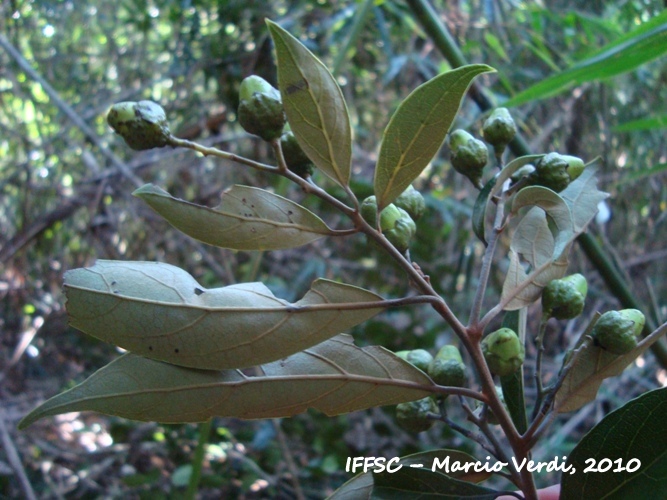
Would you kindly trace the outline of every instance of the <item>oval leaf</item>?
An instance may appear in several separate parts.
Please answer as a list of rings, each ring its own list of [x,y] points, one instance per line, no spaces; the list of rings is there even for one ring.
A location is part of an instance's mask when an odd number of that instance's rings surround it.
[[[440,74],[417,88],[403,101],[394,114],[384,132],[374,179],[374,186],[379,212],[405,190],[430,162],[440,148],[459,109],[465,93],[475,77],[480,74],[496,70],[486,65],[478,64],[465,66]]]
[[[299,144],[305,153],[322,172],[342,186],[347,186],[350,176],[352,132],[348,112],[341,90],[333,77],[324,64],[293,36],[276,24],[268,20],[267,24],[276,49],[278,72],[278,82],[286,115],[292,130]]]
[[[249,376],[238,370],[214,371],[185,368],[127,353],[96,372],[81,384],[48,400],[29,414],[20,422],[19,427],[24,428],[40,418],[72,411],[94,411],[136,420],[169,423],[200,422],[215,416],[251,419],[289,417],[313,408],[330,416],[385,405],[391,405],[427,397],[433,384],[423,372],[379,346],[356,347],[349,335],[340,335],[305,351],[260,367],[261,375]]]
[[[236,185],[227,190],[223,193],[220,205],[214,209],[175,198],[162,189],[152,184],[146,184],[132,193],[146,202],[159,214],[180,231],[197,240],[210,245],[238,250],[273,250],[291,248],[309,243],[333,232],[319,217],[300,205],[280,196],[258,188]]]
[[[65,288],[70,324],[88,334],[138,354],[182,366],[207,369],[222,369],[248,367],[276,360],[314,345],[368,319],[381,311],[381,297],[363,289],[322,279],[316,280],[303,298],[294,304],[277,298],[261,283],[248,283],[207,290],[184,270],[164,263],[108,261],[101,260],[91,268],[77,269],[65,273]]]
[[[609,414],[602,420],[582,439],[569,456],[566,467],[572,466],[575,473],[563,474],[562,479],[561,499],[598,498],[656,498],[662,495],[659,491],[667,492],[667,418],[667,387],[645,393]],[[605,458],[613,463],[612,469],[605,473],[584,473],[585,468],[590,465],[591,458],[601,466],[600,461]],[[633,473],[623,470],[617,471],[619,458],[623,468],[637,465],[630,460],[639,460],[640,465]]]

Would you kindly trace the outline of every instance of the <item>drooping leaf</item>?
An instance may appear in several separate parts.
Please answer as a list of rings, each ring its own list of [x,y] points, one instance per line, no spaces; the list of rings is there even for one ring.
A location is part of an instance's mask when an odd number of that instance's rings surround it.
[[[389,499],[415,498],[422,499],[438,499],[449,498],[454,499],[473,498],[477,500],[493,500],[500,494],[494,490],[480,486],[476,484],[452,478],[442,473],[425,468],[417,468],[405,467],[392,473],[374,473],[374,483],[372,498]]]
[[[305,153],[322,172],[342,186],[347,186],[350,178],[352,133],[348,112],[341,90],[334,78],[322,62],[309,51],[302,43],[278,25],[267,20],[268,28],[276,48],[278,72],[278,82],[286,115],[291,128],[299,144]]]
[[[319,343],[377,314],[382,308],[380,297],[363,289],[322,279],[316,280],[303,298],[292,304],[277,298],[261,283],[247,283],[206,290],[190,275],[182,269],[164,263],[109,261],[100,260],[92,267],[65,272],[65,288],[70,324],[86,333],[140,355],[182,366],[206,369],[222,369],[248,367],[279,359]]]
[[[465,93],[475,77],[480,74],[496,70],[488,66],[478,64],[465,66],[440,74],[417,88],[403,101],[394,114],[384,132],[374,179],[374,186],[379,212],[401,194],[425,168],[440,148],[458,111]]]
[[[614,41],[592,56],[522,91],[503,104],[507,107],[516,106],[534,100],[547,98],[563,92],[573,86],[588,82],[612,77],[632,70],[645,63],[663,56],[667,51],[667,13],[662,13],[643,24],[623,39]]]
[[[630,401],[620,408],[607,415],[579,442],[568,458],[566,467],[572,466],[576,473],[572,474],[563,474],[561,485],[561,500],[585,498],[653,498],[667,491],[667,394],[667,388],[660,388],[646,393]],[[583,473],[590,464],[590,458],[595,460],[595,468],[606,468],[609,464],[603,462],[604,458],[611,462],[611,467],[605,472]],[[633,472],[628,472],[625,468],[630,468]]]
[[[258,188],[236,185],[224,192],[219,206],[215,208],[206,207],[175,198],[162,189],[151,184],[146,184],[132,194],[142,199],[173,226],[194,239],[211,245],[238,250],[272,250],[292,248],[309,243],[333,232],[319,217],[300,205],[280,196]]]
[[[136,420],[169,423],[200,422],[216,416],[250,419],[288,417],[314,408],[330,416],[378,406],[396,404],[426,397],[432,381],[421,371],[380,346],[356,347],[349,335],[339,335],[304,351],[260,367],[261,375],[250,376],[239,370],[212,371],[181,367],[127,353],[99,370],[79,385],[48,400],[30,413],[18,425],[23,429],[42,417],[75,411],[94,411]]]
[[[582,344],[572,360],[573,365],[556,395],[554,404],[555,410],[561,413],[575,411],[595,399],[600,386],[604,379],[621,374],[625,368],[662,336],[667,332],[667,323],[639,342],[637,346],[630,352],[621,356],[613,354],[591,343],[587,344]]]
[[[470,469],[466,472],[464,468],[467,463],[475,464],[479,461],[469,454],[455,450],[441,449],[421,452],[401,457],[399,461],[391,464],[392,470],[399,466],[403,468],[424,468],[429,469],[436,465],[436,471],[452,478],[472,483],[478,483],[487,479],[492,475],[489,471],[476,472]],[[371,498],[374,486],[372,470],[367,472],[356,475],[335,491],[327,500],[355,500],[361,498]]]

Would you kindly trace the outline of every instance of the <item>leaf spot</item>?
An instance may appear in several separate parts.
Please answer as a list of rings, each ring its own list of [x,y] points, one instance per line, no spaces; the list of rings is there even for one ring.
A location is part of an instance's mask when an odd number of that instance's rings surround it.
[[[302,79],[294,84],[288,85],[286,89],[287,94],[290,95],[296,92],[305,90],[309,87],[308,82],[304,79]]]
[[[195,287],[194,292],[197,296],[201,295],[205,293],[204,290],[198,289],[200,288],[196,288]]]
[[[180,352],[179,348],[175,348],[174,351],[174,353],[178,354]]]

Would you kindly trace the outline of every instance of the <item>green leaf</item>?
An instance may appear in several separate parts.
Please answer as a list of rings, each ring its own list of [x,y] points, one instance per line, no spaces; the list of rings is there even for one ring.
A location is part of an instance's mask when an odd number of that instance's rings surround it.
[[[569,456],[566,467],[572,466],[575,473],[564,473],[562,477],[561,500],[585,498],[655,498],[661,496],[660,491],[667,492],[667,418],[667,388],[661,388],[646,393],[631,401],[606,416],[582,439]],[[613,465],[608,472],[583,473],[587,466],[591,465],[589,459],[595,459],[595,467],[606,467],[607,463],[601,462],[605,458],[611,461]],[[638,465],[630,460],[640,461],[640,466],[633,472],[617,470],[620,464],[623,468]]]
[[[290,357],[260,367],[258,376],[250,376],[239,370],[214,371],[185,368],[127,353],[96,372],[79,385],[48,400],[25,417],[18,425],[22,429],[43,417],[74,411],[94,411],[136,420],[170,423],[201,422],[215,416],[251,419],[289,417],[313,407],[329,416],[385,405],[391,405],[426,397],[433,383],[424,373],[380,346],[356,347],[349,335],[340,335]]]
[[[595,176],[596,172],[596,168],[590,166],[584,169],[583,173],[564,190],[559,193],[561,198],[567,203],[573,216],[575,233],[583,232],[586,227],[595,216],[597,214],[599,202],[607,198],[609,194],[598,190],[596,186],[597,180]]]
[[[291,248],[306,244],[333,233],[319,217],[300,205],[280,196],[258,188],[236,185],[224,192],[219,206],[213,209],[175,198],[162,189],[152,184],[146,184],[132,194],[142,199],[173,226],[194,239],[211,245],[238,250],[273,250]]]
[[[573,357],[565,359],[571,359],[572,366],[566,376],[562,385],[556,394],[554,408],[560,413],[569,412],[577,410],[589,402],[594,400],[601,384],[605,379],[614,376],[620,375],[626,367],[654,343],[658,341],[667,331],[667,323],[639,342],[633,350],[626,354],[618,356],[590,343],[583,343],[576,351]]]
[[[348,112],[341,90],[333,77],[324,64],[307,49],[302,43],[278,25],[268,20],[267,24],[276,48],[278,72],[278,82],[286,115],[291,128],[300,146],[313,163],[325,174],[342,186],[347,186],[350,178],[352,133]]]
[[[489,196],[497,181],[499,175],[496,175],[489,180],[480,191],[477,197],[473,208],[472,221],[472,227],[475,234],[486,246],[487,244],[485,237],[485,229],[486,209],[488,205]]]
[[[429,469],[404,467],[393,473],[374,473],[374,486],[371,498],[388,499],[420,498],[420,500],[429,499],[440,499],[449,498],[453,499],[472,498],[479,500],[494,500],[498,495],[497,491],[479,486],[475,484],[455,479]]]
[[[455,450],[442,449],[427,451],[400,457],[400,462],[390,464],[392,469],[399,466],[413,468],[418,465],[422,468],[430,469],[438,459],[436,471],[440,474],[462,481],[473,483],[478,483],[487,479],[491,476],[491,472],[476,472],[471,469],[467,472],[463,469],[466,463],[478,463],[477,459],[466,453]],[[374,489],[373,472],[371,471],[356,475],[335,491],[327,500],[355,500],[359,498],[370,498]],[[457,470],[453,470],[455,462]]]
[[[164,263],[110,261],[100,260],[93,267],[72,270],[65,273],[65,288],[70,324],[88,334],[143,356],[183,366],[208,369],[222,369],[248,367],[276,360],[319,343],[377,314],[382,308],[381,297],[363,289],[322,279],[316,280],[303,298],[293,304],[277,298],[261,283],[247,283],[206,290],[184,270]]]
[[[440,148],[459,109],[465,93],[475,77],[480,74],[496,70],[486,65],[479,64],[465,66],[440,74],[417,88],[403,101],[394,114],[384,132],[374,179],[375,193],[379,212],[400,195],[425,168]]]
[[[647,118],[630,121],[615,126],[610,129],[614,132],[632,132],[649,130],[667,128],[667,115],[660,115]]]
[[[612,77],[632,70],[643,64],[667,54],[667,15],[662,14],[642,25],[620,41],[616,41],[602,48],[597,54],[577,63],[571,67],[540,82],[519,93],[502,105],[508,107],[515,106],[535,100],[547,98],[563,92],[573,86],[588,82]]]

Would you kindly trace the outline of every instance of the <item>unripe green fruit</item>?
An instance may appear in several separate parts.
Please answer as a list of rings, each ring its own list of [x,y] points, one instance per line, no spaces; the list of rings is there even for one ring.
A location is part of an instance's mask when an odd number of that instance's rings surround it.
[[[495,148],[496,152],[502,152],[507,145],[515,137],[517,130],[516,125],[507,108],[496,108],[483,125],[483,135],[485,140]]]
[[[574,180],[579,177],[585,168],[583,160],[577,157],[568,155],[561,155],[568,163],[568,174],[571,180]]]
[[[484,356],[490,371],[494,374],[501,376],[506,376],[511,374],[518,370],[523,363],[525,356],[525,349],[523,345],[515,332],[508,328],[502,328],[483,338],[481,346]]]
[[[420,192],[415,189],[411,184],[404,192],[395,199],[393,203],[399,208],[404,209],[415,222],[424,214],[426,207],[424,199]]]
[[[481,188],[481,181],[483,169],[487,163],[488,159],[488,150],[484,142],[476,139],[466,131],[459,129],[450,134],[451,163],[455,170],[469,178],[476,187]]]
[[[166,146],[171,137],[164,109],[156,103],[148,100],[136,102],[123,102],[113,105],[107,115],[107,122],[113,128],[115,132],[121,135],[130,148],[137,150],[144,150]]]
[[[312,162],[298,143],[294,135],[291,131],[285,131],[281,137],[281,147],[286,164],[289,169],[301,177],[306,178],[311,175],[312,175],[314,166]]]
[[[635,309],[625,309],[620,311],[609,311],[603,314],[595,324],[591,333],[597,344],[602,348],[614,354],[621,355],[626,354],[636,347],[645,323],[645,318],[642,312]]]
[[[430,396],[416,401],[398,404],[396,408],[396,416],[398,424],[406,430],[417,433],[425,431],[429,429],[434,425],[435,421],[427,417],[429,413],[438,414],[438,409],[436,403]]]
[[[412,219],[406,211],[397,207],[392,203],[387,206],[382,212],[380,218],[380,226],[382,231],[385,236],[399,251],[404,252],[408,249],[410,241],[416,232],[416,225]],[[375,196],[370,196],[361,203],[360,212],[363,218],[373,227],[377,227],[377,204]]]
[[[531,185],[537,185],[546,187],[556,192],[562,191],[569,185],[571,178],[568,173],[569,163],[566,157],[557,153],[549,153],[542,157],[535,166],[535,171],[530,175],[528,180]]]
[[[267,141],[271,141],[281,136],[286,120],[279,91],[259,76],[252,75],[242,81],[239,92],[239,99],[238,116],[239,122],[246,132],[258,136]]]
[[[558,280],[552,280],[544,289],[542,295],[542,305],[545,317],[553,317],[557,319],[572,319],[578,316],[583,312],[587,290],[587,283],[585,277],[580,274],[574,274]]]
[[[428,369],[429,365],[433,359],[433,356],[427,351],[423,349],[416,349],[414,350],[408,350],[396,352],[395,354],[413,365],[419,369],[426,373]]]
[[[439,351],[428,367],[427,373],[434,382],[440,385],[447,386],[464,387],[466,380],[466,374],[465,367],[459,349],[453,345],[445,345]]]
[[[397,208],[400,214],[399,218],[395,223],[393,228],[384,232],[387,239],[401,252],[405,252],[409,248],[409,244],[416,232],[416,225],[407,212],[402,209]],[[385,211],[383,211],[383,215],[381,217],[381,221]]]

